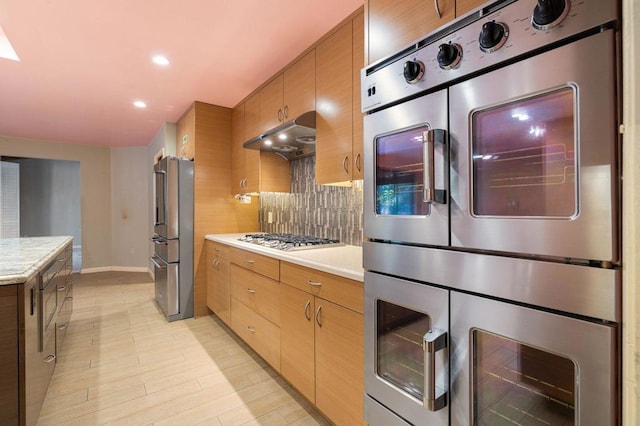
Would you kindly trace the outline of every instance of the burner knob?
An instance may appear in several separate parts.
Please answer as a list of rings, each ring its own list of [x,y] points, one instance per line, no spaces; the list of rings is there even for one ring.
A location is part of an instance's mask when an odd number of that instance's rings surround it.
[[[552,28],[558,25],[568,14],[570,6],[569,0],[538,0],[533,12],[531,20],[532,25],[535,29],[544,31]]]
[[[441,68],[446,70],[455,68],[459,63],[462,57],[462,48],[459,44],[446,43],[439,45],[439,50],[437,56],[437,61],[440,67]]]
[[[408,61],[404,63],[404,77],[407,83],[414,84],[421,80],[424,75],[425,69],[424,63],[418,60]]]
[[[494,52],[504,45],[509,34],[507,25],[500,22],[490,21],[483,24],[479,39],[480,48],[483,52],[488,53]]]

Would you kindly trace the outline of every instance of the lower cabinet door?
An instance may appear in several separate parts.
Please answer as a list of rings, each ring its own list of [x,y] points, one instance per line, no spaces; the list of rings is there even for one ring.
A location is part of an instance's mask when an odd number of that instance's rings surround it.
[[[316,356],[315,368],[316,374],[316,406],[337,425],[362,425],[364,421],[363,417],[364,409],[363,403],[364,393],[364,321],[363,315],[322,299],[317,298],[314,312]]]
[[[281,353],[281,374],[301,393],[310,401],[315,402],[315,356],[314,333],[314,315],[315,309],[314,296],[308,293],[282,283],[280,287]]]
[[[272,366],[276,371],[280,371],[280,328],[264,318],[233,297],[231,300],[231,328],[252,348]]]

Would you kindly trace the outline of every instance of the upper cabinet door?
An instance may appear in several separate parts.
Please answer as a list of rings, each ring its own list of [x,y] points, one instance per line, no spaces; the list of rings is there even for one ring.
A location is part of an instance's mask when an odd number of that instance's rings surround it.
[[[312,50],[289,68],[284,71],[283,96],[283,107],[284,122],[289,121],[304,113],[315,109],[315,77],[316,59],[315,50]]]
[[[352,100],[353,104],[352,113],[353,120],[352,173],[352,179],[355,180],[363,179],[363,160],[362,156],[363,146],[363,115],[361,111],[361,99],[360,92],[361,88],[360,77],[360,70],[365,66],[364,51],[364,13],[360,13],[352,20],[353,30],[353,53],[353,75]]]
[[[455,0],[405,0],[401,1],[391,0],[367,0],[368,18],[368,63],[372,63],[394,53],[403,47],[455,18],[456,12]]]
[[[260,123],[258,132],[247,135],[250,138],[258,135],[272,128],[276,127],[283,122],[284,115],[283,114],[283,75],[281,73],[262,89],[261,90],[259,95],[260,99]]]

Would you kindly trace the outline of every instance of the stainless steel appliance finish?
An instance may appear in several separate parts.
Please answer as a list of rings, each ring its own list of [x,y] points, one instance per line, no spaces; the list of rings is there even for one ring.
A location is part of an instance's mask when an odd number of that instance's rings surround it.
[[[616,0],[493,0],[362,71],[362,106],[364,113],[364,232],[363,257],[365,271],[365,418],[370,425],[459,425],[532,424],[615,425],[620,423],[620,324],[621,320],[620,183],[619,98],[617,93],[619,9]]]
[[[243,144],[243,148],[253,149],[275,153],[286,160],[291,160],[315,154],[316,130],[316,111],[309,111],[262,134],[252,138]]]
[[[616,424],[616,383],[613,378],[617,367],[615,348],[617,330],[613,324],[596,323],[392,277],[376,273],[365,272],[365,329],[366,343],[365,379],[366,387],[365,410],[369,424],[459,425],[468,424],[529,424],[538,420],[542,424],[569,424],[592,425]],[[429,337],[435,333],[443,337],[442,347],[429,349]],[[430,394],[445,401],[440,406],[431,404],[426,395]]]
[[[154,212],[155,210],[154,227],[155,234],[152,238],[156,252],[151,258],[154,268],[156,300],[169,321],[193,317],[193,284],[194,278],[193,263],[193,208],[194,204],[193,189],[193,162],[187,159],[164,157],[154,167],[155,185]]]
[[[332,247],[345,245],[337,240],[308,236],[290,234],[272,233],[263,233],[259,234],[247,234],[237,240],[279,250],[288,251],[307,250],[307,249]]]

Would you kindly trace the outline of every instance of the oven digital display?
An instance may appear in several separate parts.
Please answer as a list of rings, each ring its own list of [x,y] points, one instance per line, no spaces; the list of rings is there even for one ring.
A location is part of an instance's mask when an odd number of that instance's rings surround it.
[[[568,86],[560,89],[473,112],[471,117],[473,180],[473,214],[477,216],[573,218],[578,214],[576,167],[576,132],[575,89]]]

